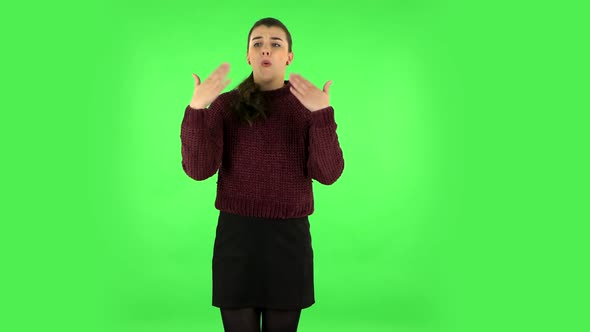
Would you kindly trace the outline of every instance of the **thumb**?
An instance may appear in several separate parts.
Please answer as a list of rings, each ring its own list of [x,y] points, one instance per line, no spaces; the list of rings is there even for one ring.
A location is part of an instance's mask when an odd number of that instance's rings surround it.
[[[193,73],[192,75],[195,79],[195,85],[199,85],[200,83],[200,79],[197,75]]]
[[[329,90],[332,83],[332,81],[330,80],[327,82],[326,82],[323,88],[323,91],[327,94],[329,94]]]

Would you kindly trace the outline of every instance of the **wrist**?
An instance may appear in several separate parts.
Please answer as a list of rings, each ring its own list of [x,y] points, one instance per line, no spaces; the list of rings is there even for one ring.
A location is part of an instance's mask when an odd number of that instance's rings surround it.
[[[314,112],[319,111],[327,108],[331,106],[329,105],[325,105],[327,106],[321,106],[318,108],[311,110],[309,111]]]
[[[201,104],[203,103],[192,102],[188,105],[192,108],[195,109],[202,109],[206,108],[206,105]]]

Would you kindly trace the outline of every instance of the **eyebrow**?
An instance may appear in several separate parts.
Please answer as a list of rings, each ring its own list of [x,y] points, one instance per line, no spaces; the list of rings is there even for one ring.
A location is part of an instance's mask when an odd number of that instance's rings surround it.
[[[284,41],[281,38],[277,37],[271,37],[272,40],[277,40]],[[264,38],[262,36],[258,36],[251,39],[253,40],[251,41],[255,40]]]

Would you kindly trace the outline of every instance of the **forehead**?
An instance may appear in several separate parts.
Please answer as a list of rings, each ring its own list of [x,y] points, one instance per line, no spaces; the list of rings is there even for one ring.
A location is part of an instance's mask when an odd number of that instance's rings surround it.
[[[262,25],[253,29],[250,37],[250,41],[252,38],[262,36],[262,37],[267,39],[271,37],[278,37],[285,41],[286,41],[286,33],[280,28],[275,26],[271,27],[267,27],[267,26]]]

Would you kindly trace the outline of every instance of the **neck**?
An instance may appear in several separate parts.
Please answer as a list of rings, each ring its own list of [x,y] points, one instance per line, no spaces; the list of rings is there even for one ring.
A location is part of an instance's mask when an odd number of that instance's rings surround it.
[[[284,85],[284,78],[280,77],[275,78],[270,81],[258,82],[255,76],[254,79],[255,83],[259,85],[261,91],[267,91],[279,89],[283,87]]]

